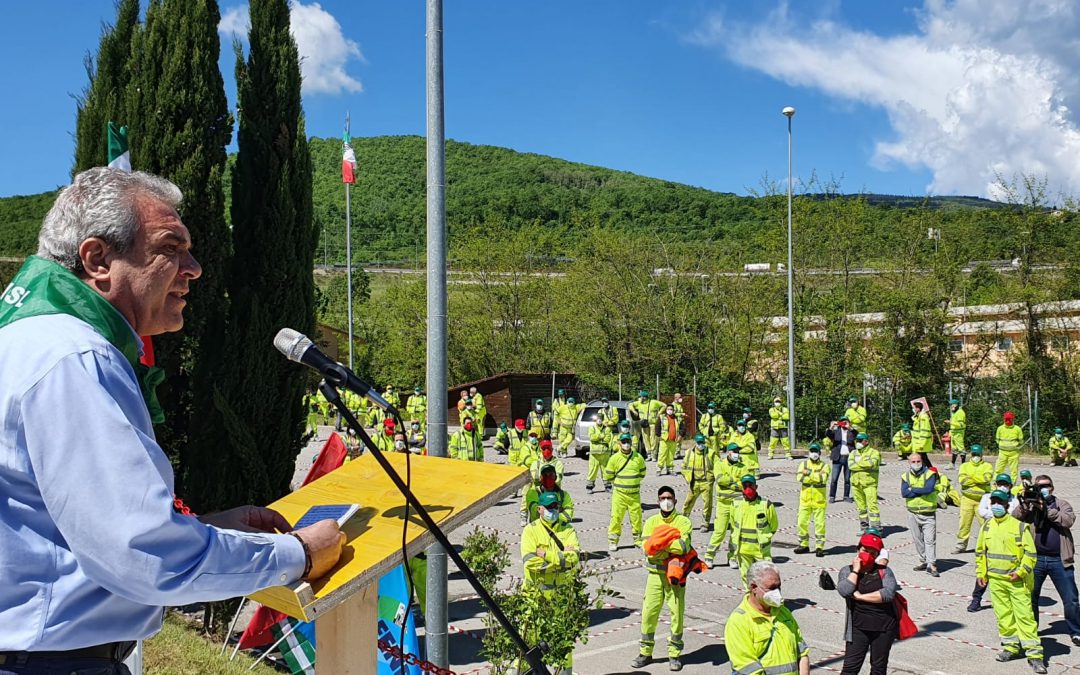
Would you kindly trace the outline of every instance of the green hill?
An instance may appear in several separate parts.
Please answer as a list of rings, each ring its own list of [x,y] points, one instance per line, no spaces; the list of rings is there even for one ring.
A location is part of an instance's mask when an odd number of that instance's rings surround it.
[[[780,248],[785,210],[785,196],[750,197],[712,191],[624,172],[496,147],[449,141],[447,145],[447,212],[452,235],[455,228],[495,223],[546,228],[548,241],[555,241],[554,256],[571,253],[580,228],[594,224],[671,241],[710,242],[717,254],[745,260],[768,259]],[[354,260],[363,262],[411,260],[423,254],[425,223],[425,148],[422,136],[354,138],[360,177],[352,192]],[[893,223],[920,208],[927,223],[942,228],[970,260],[1014,257],[1005,205],[974,197],[909,197],[865,194],[873,235],[854,243],[864,263],[888,259],[903,243],[889,239]],[[340,140],[313,138],[311,144],[314,166],[314,213],[325,234],[315,259],[344,263],[344,187],[340,180]],[[56,193],[0,198],[0,256],[20,256],[33,252],[40,221]],[[829,195],[812,195],[815,208],[827,219]],[[1054,244],[1068,244],[1070,225],[1063,224]]]

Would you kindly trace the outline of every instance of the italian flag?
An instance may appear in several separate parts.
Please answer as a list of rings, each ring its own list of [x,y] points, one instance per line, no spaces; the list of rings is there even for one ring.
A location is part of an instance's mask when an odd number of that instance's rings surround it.
[[[355,184],[356,160],[355,154],[351,144],[351,138],[348,130],[346,130],[343,136],[342,183]]]
[[[127,130],[127,126],[118,126],[114,121],[109,121],[107,127],[108,139],[108,167],[122,170],[130,172],[132,170],[130,160],[130,155],[128,145]]]

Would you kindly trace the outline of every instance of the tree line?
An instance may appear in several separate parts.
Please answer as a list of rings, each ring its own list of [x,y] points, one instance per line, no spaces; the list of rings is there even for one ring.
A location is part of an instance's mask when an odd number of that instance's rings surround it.
[[[865,198],[795,199],[796,411],[803,441],[841,414],[849,395],[868,396],[876,442],[886,444],[897,426],[910,415],[908,400],[925,395],[942,414],[951,393],[969,405],[969,442],[990,441],[1003,409],[1012,408],[1027,418],[1029,386],[1039,392],[1043,439],[1055,425],[1076,429],[1080,407],[1077,352],[1050,349],[1053,331],[1041,330],[1034,307],[1047,301],[1080,299],[1080,267],[1075,263],[1079,234],[1062,226],[1075,212],[1048,208],[1042,183],[1021,177],[1011,186],[1014,204],[996,211],[996,223],[983,236],[1006,236],[1019,246],[1019,260],[1004,271],[983,263],[966,272],[971,250],[965,240],[947,236],[936,242],[925,236],[929,224],[939,223],[939,213],[926,207],[900,210],[889,228],[881,228],[877,211]],[[567,249],[561,228],[493,219],[453,230],[450,255],[461,272],[452,277],[449,300],[449,380],[462,383],[505,371],[578,373],[583,391],[616,396],[621,378],[623,393],[654,388],[658,375],[663,392],[697,393],[699,405],[715,400],[725,412],[751,405],[761,416],[774,395],[783,395],[786,378],[786,275],[732,274],[731,258],[740,256],[723,242],[675,240],[606,226],[598,217],[574,216],[568,226],[577,236]],[[356,301],[359,365],[377,381],[407,387],[424,383],[425,278],[399,275],[383,286],[363,280],[364,296]],[[963,358],[950,349],[953,307],[1021,302],[1027,342],[1011,352],[1002,372],[990,377],[982,367],[999,334],[985,334],[972,339]],[[774,203],[773,227],[759,238],[783,241],[787,200]],[[337,327],[344,326],[341,295],[323,307],[319,320]],[[872,239],[884,239],[894,255],[877,261],[867,259]],[[879,311],[883,318],[870,334],[850,316]],[[1038,270],[1035,261],[1063,259],[1059,268]],[[820,339],[802,339],[811,324],[823,326]],[[327,299],[342,282],[330,277],[324,284]],[[869,263],[877,267],[874,275],[860,272]],[[823,274],[801,274],[809,267]]]
[[[141,22],[139,0],[119,0],[115,23],[105,28],[95,57],[87,56],[88,86],[77,102],[73,173],[107,163],[106,126],[110,120],[128,127],[132,168],[167,177],[185,193],[179,214],[189,228],[204,275],[192,285],[182,332],[154,337],[156,360],[168,374],[158,393],[166,412],[166,422],[155,429],[159,441],[175,464],[177,493],[196,511],[210,511],[242,503],[267,503],[288,491],[296,456],[304,442],[303,377],[273,349],[272,338],[282,325],[308,332],[314,327],[313,257],[317,236],[312,217],[312,166],[301,105],[298,53],[289,29],[288,0],[251,1],[247,51],[238,43],[234,45],[239,120],[229,110],[219,64],[219,6],[214,0],[150,0]],[[226,149],[236,128],[239,149],[233,162],[227,161]]]

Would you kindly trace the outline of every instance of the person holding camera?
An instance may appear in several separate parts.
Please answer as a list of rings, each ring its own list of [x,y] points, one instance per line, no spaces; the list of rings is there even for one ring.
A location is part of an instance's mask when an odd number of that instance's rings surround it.
[[[886,675],[888,668],[889,655],[898,631],[898,618],[893,604],[899,585],[892,570],[877,562],[883,550],[883,540],[876,534],[864,533],[859,540],[856,557],[851,564],[841,568],[835,588],[847,603],[845,634],[846,645],[842,675],[858,675],[869,651],[872,675]]]
[[[1071,528],[1075,520],[1075,514],[1070,503],[1055,496],[1053,481],[1049,476],[1040,475],[1035,478],[1034,491],[1024,491],[1012,513],[1014,517],[1033,526],[1037,559],[1033,575],[1032,604],[1036,625],[1038,621],[1038,602],[1044,581],[1049,577],[1061,599],[1071,640],[1074,645],[1080,646],[1080,607],[1073,568],[1074,556],[1074,545]]]

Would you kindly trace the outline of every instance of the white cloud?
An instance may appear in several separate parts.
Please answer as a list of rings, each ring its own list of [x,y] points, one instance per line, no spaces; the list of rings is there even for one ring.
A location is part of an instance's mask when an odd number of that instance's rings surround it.
[[[782,4],[763,22],[750,25],[728,21],[720,14],[711,15],[687,39],[696,44],[719,47],[734,61],[795,86],[812,87],[835,97],[873,105],[885,109],[896,137],[878,140],[872,162],[880,168],[898,164],[929,168],[933,175],[929,192],[994,195],[995,173],[1009,178],[1020,172],[1046,177],[1054,188],[1080,194],[1080,132],[1075,111],[1069,106],[1080,84],[1080,9],[1070,0],[928,0],[916,14],[918,30],[912,34],[886,36],[854,29],[834,19],[797,23]]]
[[[219,32],[230,37],[234,35],[242,39],[246,38],[250,28],[249,10],[247,5],[244,5],[236,7],[230,8],[223,14],[218,27]]]
[[[345,92],[358,92],[363,90],[361,82],[347,72],[347,65],[354,60],[365,62],[358,43],[346,37],[338,20],[316,2],[307,4],[294,0],[290,2],[291,23],[290,30],[296,42],[299,54],[302,79],[302,90],[304,94],[337,94]],[[250,27],[248,5],[230,8],[223,14],[218,31],[229,36],[236,35],[245,40]]]

